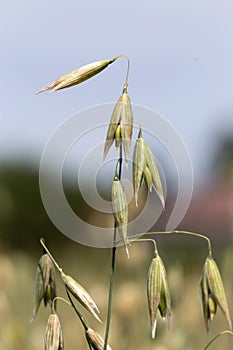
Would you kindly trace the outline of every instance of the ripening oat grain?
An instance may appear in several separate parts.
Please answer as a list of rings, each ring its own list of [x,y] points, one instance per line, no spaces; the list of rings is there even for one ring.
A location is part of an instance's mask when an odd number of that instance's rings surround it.
[[[106,137],[105,145],[104,150],[104,159],[108,152],[114,141],[115,141],[115,146],[117,147],[123,144],[124,151],[126,163],[128,162],[133,128],[133,117],[132,108],[129,96],[126,89],[125,89],[120,97],[117,102],[113,111]]]
[[[155,337],[157,321],[157,311],[159,310],[160,314],[162,318],[166,319],[169,328],[170,327],[171,313],[171,301],[166,272],[164,265],[162,260],[158,254],[153,258],[148,271],[147,286],[148,304],[150,316],[152,333],[153,340]]]
[[[136,206],[138,206],[138,193],[142,183],[144,179],[150,192],[154,186],[154,188],[160,200],[164,209],[165,203],[162,185],[156,161],[148,145],[142,137],[142,131],[140,127],[140,129],[137,140],[134,148],[133,161],[133,180]]]
[[[86,338],[88,343],[92,350],[103,350],[104,348],[104,341],[102,337],[96,332],[93,329],[89,328],[88,329],[85,334],[86,334]],[[108,345],[107,344],[106,350],[111,350],[111,347]]]
[[[49,316],[47,324],[46,329],[44,344],[44,349],[47,350],[63,350],[64,348],[64,343],[62,331],[60,322],[58,317],[56,313],[54,312],[49,315]]]
[[[212,256],[208,256],[205,262],[202,273],[200,284],[200,293],[202,301],[204,319],[207,332],[210,330],[211,321],[212,321],[217,311],[217,306],[219,306],[227,321],[230,330],[232,330],[232,324],[228,304],[220,272],[216,263]]]
[[[117,59],[117,56],[116,58],[94,62],[76,69],[71,72],[64,75],[48,85],[44,87],[40,90],[37,92],[39,93],[50,90],[55,91],[77,85],[87,80],[101,72]]]
[[[76,281],[70,276],[66,275],[62,272],[61,276],[65,285],[68,290],[85,308],[100,322],[102,322],[97,314],[98,312],[99,314],[99,310],[96,304],[92,298],[84,288]]]
[[[115,175],[112,185],[112,200],[113,214],[115,221],[116,226],[120,235],[125,246],[126,252],[128,257],[129,257],[127,237],[128,215],[128,207],[125,192],[122,185],[120,180],[119,180],[118,176]]]
[[[31,322],[33,321],[37,313],[42,300],[44,300],[44,304],[46,307],[49,302],[51,306],[53,300],[56,296],[56,288],[55,275],[54,266],[48,254],[43,254],[40,259],[37,266],[35,283],[34,294],[33,312]]]

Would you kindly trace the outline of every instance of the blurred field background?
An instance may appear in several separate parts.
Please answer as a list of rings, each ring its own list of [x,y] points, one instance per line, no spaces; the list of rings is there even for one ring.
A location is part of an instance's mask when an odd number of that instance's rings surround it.
[[[35,270],[41,254],[39,239],[42,235],[46,240],[48,246],[65,272],[77,279],[95,299],[101,311],[101,318],[105,320],[107,303],[110,254],[108,249],[88,248],[70,240],[56,230],[47,217],[40,198],[37,169],[29,165],[12,166],[4,164],[0,172],[1,217],[0,224],[0,316],[0,348],[6,350],[37,350],[42,350],[45,330],[49,309],[45,309],[42,304],[34,322],[29,324],[32,312]],[[166,266],[171,290],[173,315],[171,329],[167,330],[162,320],[158,322],[157,336],[153,342],[150,338],[150,329],[146,290],[147,271],[153,254],[151,245],[147,243],[135,243],[130,249],[131,259],[127,260],[124,249],[119,249],[117,255],[116,275],[110,341],[112,348],[147,350],[152,349],[170,350],[191,349],[201,349],[217,333],[225,329],[227,325],[219,309],[208,337],[205,331],[198,288],[201,272],[207,252],[205,241],[191,237],[173,236],[157,238],[159,250]],[[233,272],[232,202],[233,194],[233,146],[227,139],[222,144],[212,163],[214,171],[202,190],[195,193],[188,212],[180,228],[206,233],[212,240],[214,255],[220,267],[232,314]],[[65,339],[65,348],[70,350],[79,348],[86,349],[87,347],[83,331],[77,316],[66,304],[59,302],[58,311],[61,321]],[[74,207],[83,208],[82,217],[90,221],[93,214],[91,209],[86,208],[78,192],[70,186],[67,195]],[[227,335],[217,341],[211,349],[232,349],[233,339]],[[91,327],[104,335],[104,326],[99,324],[83,311]],[[65,297],[64,289],[57,274],[59,295]],[[166,217],[166,213],[157,224],[157,229],[161,228]],[[168,198],[168,203],[172,202],[172,198]]]

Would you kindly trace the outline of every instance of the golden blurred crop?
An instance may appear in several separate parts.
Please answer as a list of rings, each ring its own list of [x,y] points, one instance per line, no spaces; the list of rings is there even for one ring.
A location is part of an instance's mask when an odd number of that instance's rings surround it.
[[[226,328],[226,323],[222,315],[218,312],[208,336],[206,335],[198,289],[202,264],[205,256],[198,256],[194,265],[192,260],[189,266],[187,258],[185,266],[179,259],[178,252],[176,260],[170,261],[169,252],[163,246],[161,250],[167,270],[172,299],[172,321],[171,328],[168,332],[164,323],[160,318],[155,340],[151,340],[149,315],[147,305],[146,285],[147,271],[152,254],[151,245],[139,243],[130,247],[131,259],[127,260],[123,247],[117,251],[117,264],[110,341],[111,349],[131,350],[129,349],[145,350],[154,349],[159,350],[202,349],[214,335]],[[49,309],[41,305],[34,322],[29,324],[32,312],[33,299],[34,277],[38,258],[37,254],[28,254],[24,251],[14,251],[0,254],[0,348],[6,350],[42,350]],[[101,317],[104,321],[106,315],[108,286],[110,251],[106,250],[83,247],[75,243],[67,242],[65,248],[54,248],[53,252],[62,267],[86,288],[94,298],[101,311]],[[62,326],[65,342],[65,349],[88,349],[83,329],[72,308],[59,300],[57,310]],[[232,264],[232,248],[228,247],[221,255],[222,259],[221,268],[231,312],[233,306],[231,298],[233,281],[229,268]],[[232,338],[226,335],[214,343],[210,349],[232,349]],[[78,306],[92,328],[103,336],[104,332],[104,326],[95,321],[82,307]],[[59,295],[66,297],[64,289],[57,273]]]

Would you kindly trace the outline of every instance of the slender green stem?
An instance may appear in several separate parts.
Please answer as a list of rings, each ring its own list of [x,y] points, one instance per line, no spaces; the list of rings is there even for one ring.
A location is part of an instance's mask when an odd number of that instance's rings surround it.
[[[116,164],[115,171],[115,177],[119,178],[120,180],[119,175],[121,168],[121,159],[119,158]]]
[[[43,237],[42,239],[41,237],[40,242],[46,252],[49,256],[52,261],[60,273],[62,273],[62,269],[61,269],[56,261],[48,249],[45,244],[45,241]]]
[[[122,144],[120,145],[119,154],[119,161],[118,159],[119,163],[119,171],[118,176],[119,180],[121,180],[122,172],[122,167],[123,155],[123,151]]]
[[[55,302],[58,300],[60,300],[66,303],[71,306],[72,306],[70,302],[69,302],[65,299],[61,297],[58,296],[54,298],[52,302],[52,311],[55,312]]]
[[[111,319],[112,307],[113,290],[114,278],[115,265],[116,257],[116,248],[115,245],[112,249],[111,269],[111,272],[109,286],[109,293],[108,304],[107,319],[105,333],[104,350],[108,349],[107,348],[108,341],[110,328]],[[114,226],[114,234],[115,236],[115,231],[116,229]]]
[[[173,234],[180,234],[189,235],[193,236],[198,237],[207,241],[208,246],[208,250],[209,256],[212,256],[212,252],[211,243],[210,239],[206,236],[198,233],[187,231],[183,231],[175,230],[173,231],[167,231],[151,232],[141,233],[134,235],[130,236],[130,239],[133,239],[142,236],[143,234],[148,235],[156,235]]]
[[[127,61],[127,69],[125,81],[124,85],[123,92],[126,92],[127,91],[128,83],[129,72],[130,66],[130,61],[127,55],[121,54],[123,55],[119,55],[117,56],[113,59],[114,61],[118,59],[119,58],[125,58]]]
[[[111,269],[109,285],[108,307],[107,313],[107,317],[105,333],[104,348],[103,350],[106,350],[108,342],[110,327],[111,320],[112,306],[113,291],[114,279],[115,266],[116,258],[116,236],[117,230],[116,221],[114,224],[113,245],[112,250],[111,265]],[[118,176],[119,180],[121,179],[122,169],[122,145],[120,145],[119,155],[118,164]]]
[[[156,254],[158,253],[156,241],[154,239],[150,238],[141,238],[139,239],[134,241],[135,243],[142,242],[152,242],[154,246],[154,253]]]
[[[67,289],[66,287],[66,292],[71,305],[73,308],[75,312],[79,318],[85,330],[86,331],[87,331],[89,327],[88,326],[85,321],[84,318],[77,309],[70,295],[68,290]]]
[[[223,331],[218,334],[205,346],[204,350],[206,350],[215,340],[221,336],[227,334],[231,334],[229,335],[233,336],[233,332],[229,330],[224,330],[226,331]]]

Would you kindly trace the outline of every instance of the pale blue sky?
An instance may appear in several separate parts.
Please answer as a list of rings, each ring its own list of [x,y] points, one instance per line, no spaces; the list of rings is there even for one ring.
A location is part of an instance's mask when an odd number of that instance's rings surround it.
[[[122,84],[125,74],[126,62],[120,60],[97,77],[74,88],[52,94],[34,95],[40,88],[61,75],[89,62],[112,57],[122,53],[127,54],[132,62],[129,80],[129,92],[132,102],[155,110],[167,118],[176,128],[184,140],[191,154],[195,176],[204,171],[207,157],[213,151],[218,130],[233,130],[233,2],[225,0],[183,0],[117,1],[31,0],[17,1],[1,0],[0,9],[1,76],[0,87],[1,102],[0,107],[1,122],[0,135],[0,160],[8,158],[16,159],[34,157],[39,161],[43,149],[50,135],[65,118],[78,111],[97,104],[113,102],[117,100],[122,90]]]

